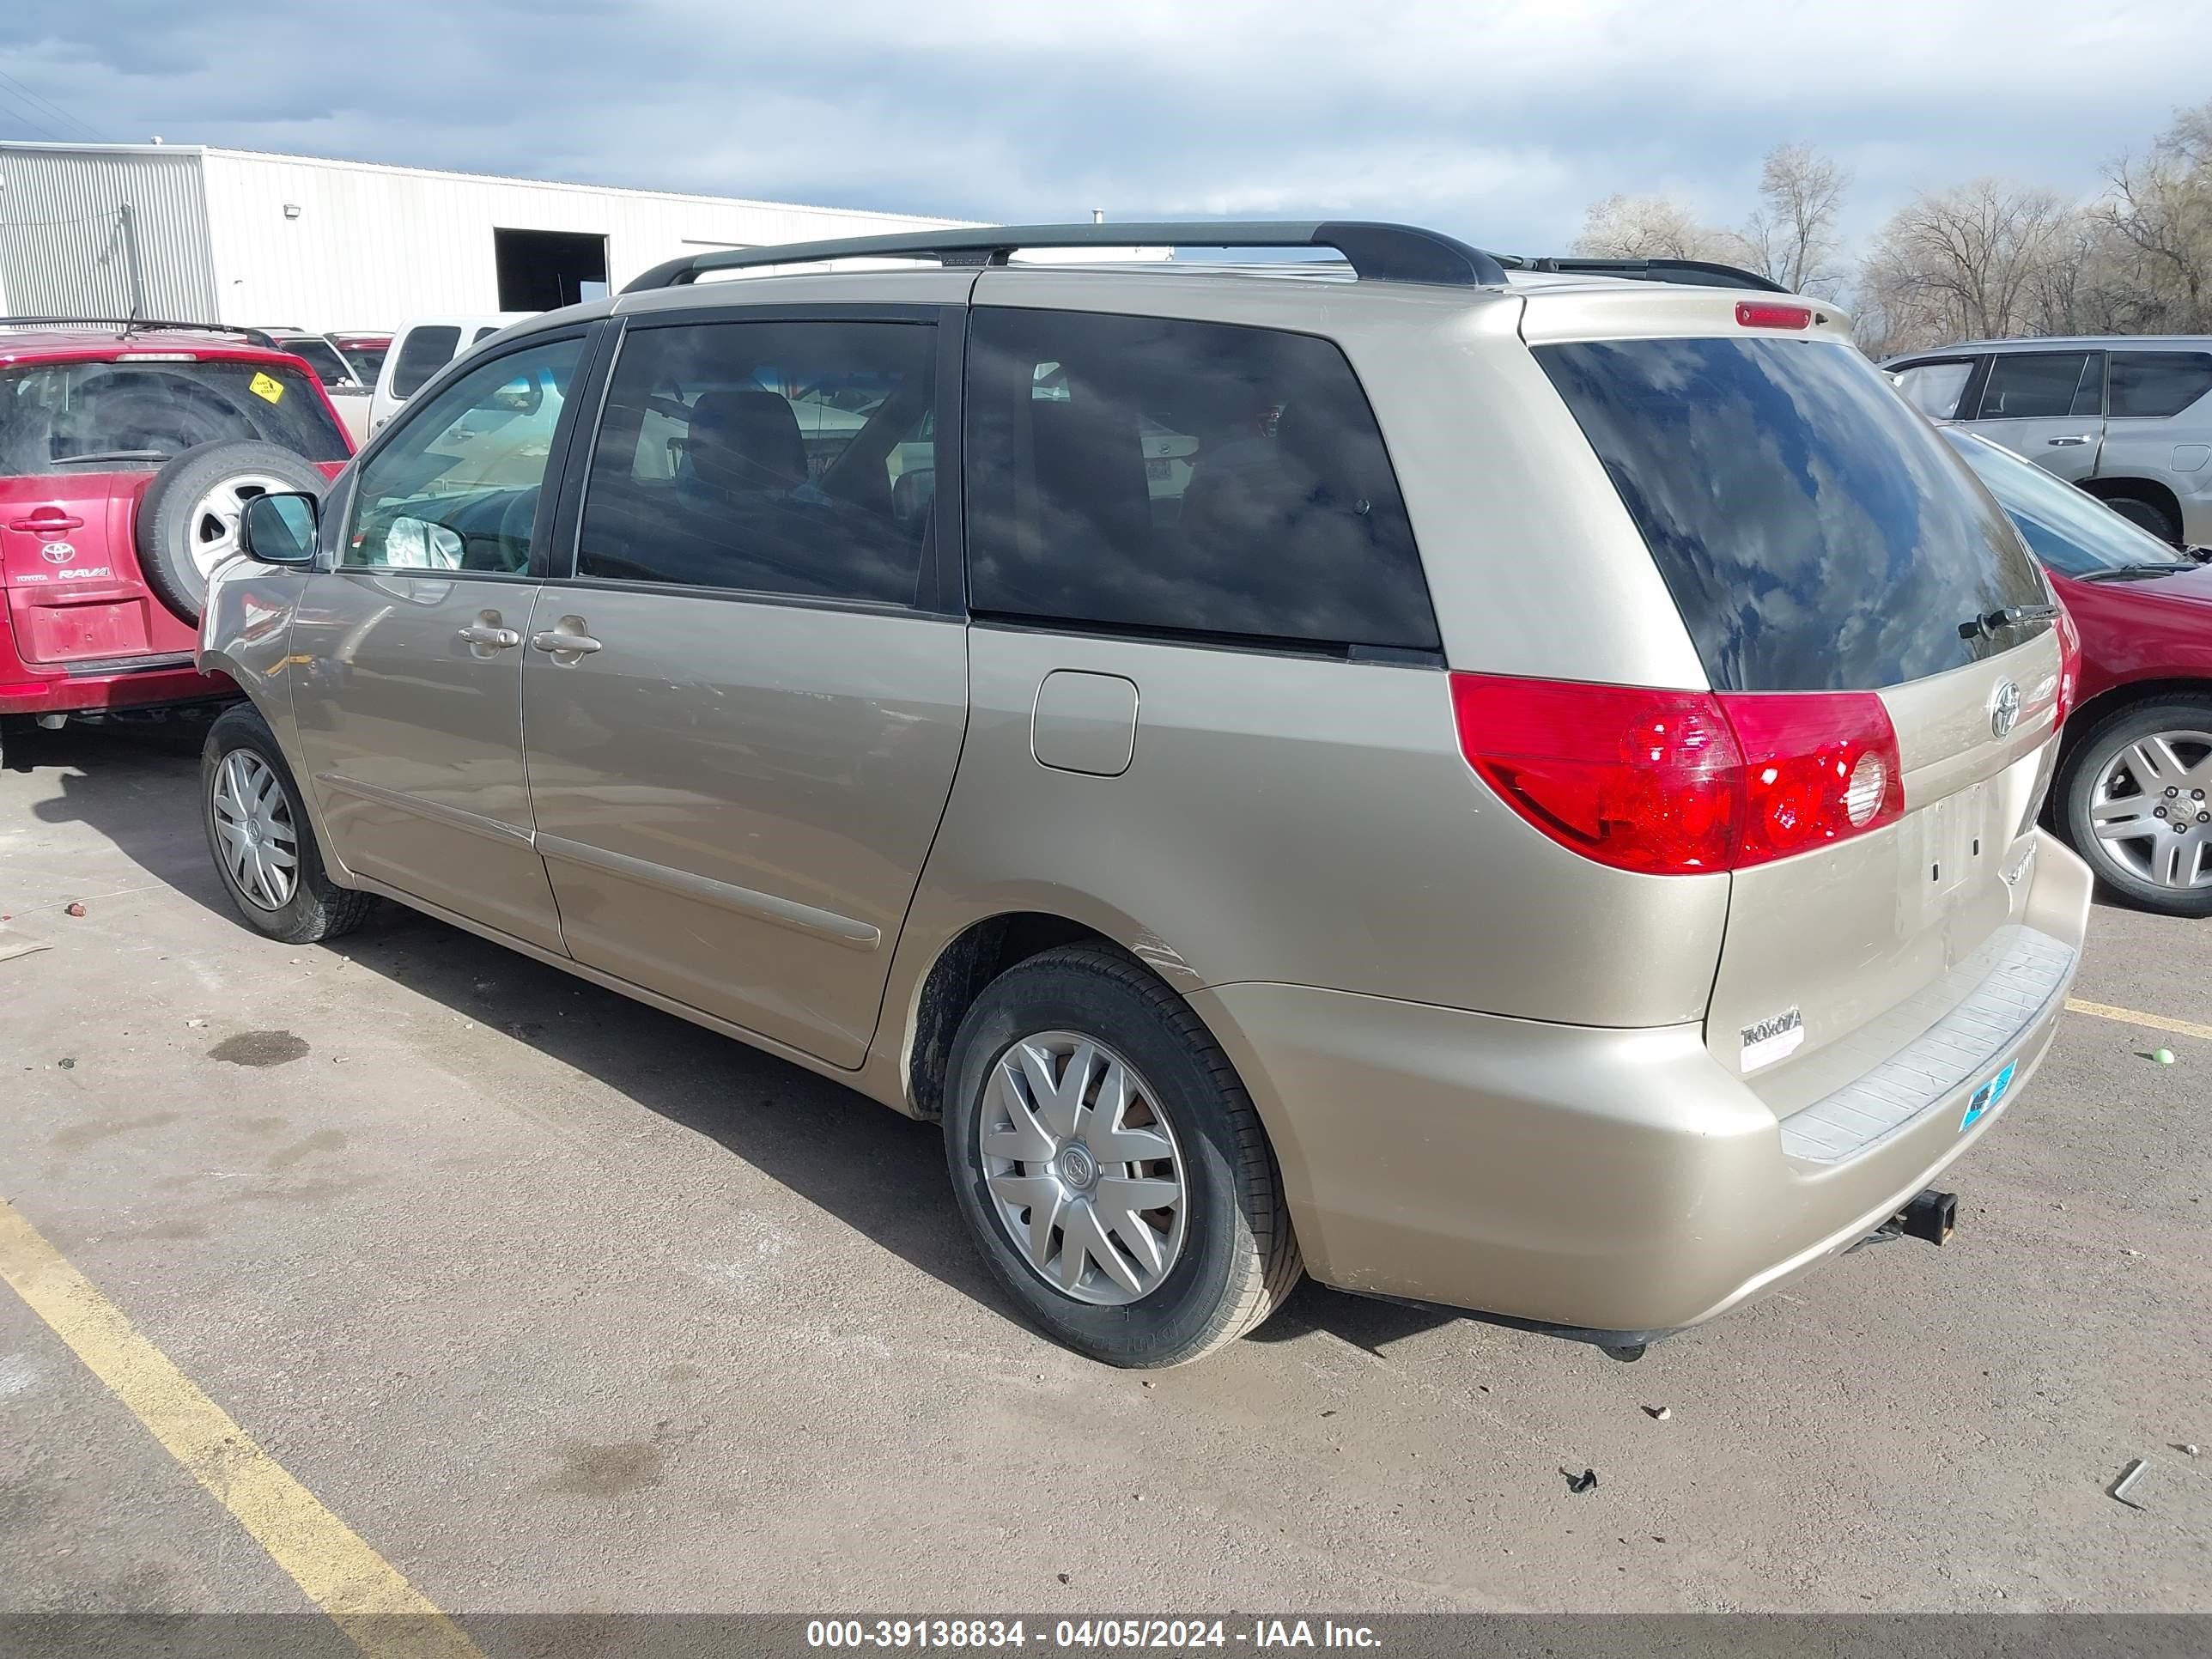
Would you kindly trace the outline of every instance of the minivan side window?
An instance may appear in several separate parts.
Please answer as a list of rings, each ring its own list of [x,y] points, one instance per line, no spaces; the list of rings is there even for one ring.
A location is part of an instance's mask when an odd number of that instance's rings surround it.
[[[937,331],[926,322],[761,321],[633,327],[625,337],[613,372],[586,487],[578,544],[578,576],[913,606],[916,603],[935,490],[932,423]]]
[[[984,307],[970,313],[966,501],[971,605],[977,613],[1187,635],[1249,636],[1294,643],[1437,649],[1441,643],[1406,508],[1375,416],[1347,360],[1332,342],[1273,330],[1168,319]]]
[[[516,573],[527,569],[532,532],[556,431],[585,343],[572,337],[501,355],[461,375],[426,404],[408,411],[404,425],[359,466],[354,485],[352,522],[339,556],[341,567]]]
[[[432,325],[410,330],[400,344],[392,386],[392,395],[403,398],[410,397],[455,356],[461,330],[455,325]]]
[[[2112,416],[2164,418],[2177,415],[2212,391],[2212,353],[2171,351],[2116,351],[2111,354],[2110,412]]]
[[[1998,353],[1994,357],[1979,408],[1979,419],[2044,418],[2099,415],[2101,403],[2101,359],[2099,353],[2079,352]]]

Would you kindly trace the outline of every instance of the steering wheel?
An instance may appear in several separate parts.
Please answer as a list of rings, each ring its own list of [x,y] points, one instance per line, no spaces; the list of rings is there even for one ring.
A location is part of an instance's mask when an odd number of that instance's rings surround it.
[[[534,488],[516,492],[501,511],[496,532],[502,553],[514,561],[504,568],[517,572],[527,568],[531,540],[540,491]]]

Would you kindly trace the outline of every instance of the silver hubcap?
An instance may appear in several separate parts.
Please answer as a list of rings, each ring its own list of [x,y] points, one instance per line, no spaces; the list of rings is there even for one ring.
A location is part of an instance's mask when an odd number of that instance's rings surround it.
[[[2175,731],[2142,737],[2122,747],[2105,762],[2090,797],[2090,830],[2105,856],[2140,880],[2166,888],[2188,889],[2212,883],[2212,859],[2206,858],[2206,845],[2212,841],[2212,732]]]
[[[240,527],[246,503],[260,495],[284,492],[289,486],[282,481],[265,477],[248,476],[223,481],[210,490],[196,506],[191,517],[190,552],[202,577],[210,576],[218,567],[240,555]]]
[[[1085,1036],[1053,1030],[1013,1043],[994,1068],[981,1119],[981,1152],[988,1190],[1006,1236],[1034,1271],[1056,1290],[1085,1304],[1118,1305],[1134,1302],[1156,1289],[1173,1267],[1183,1245],[1187,1206],[1184,1177],[1175,1134],[1142,1079],[1117,1055]]]
[[[210,809],[225,872],[234,890],[255,907],[271,911],[281,909],[294,894],[297,872],[297,839],[285,793],[271,767],[248,750],[233,750],[219,762]]]

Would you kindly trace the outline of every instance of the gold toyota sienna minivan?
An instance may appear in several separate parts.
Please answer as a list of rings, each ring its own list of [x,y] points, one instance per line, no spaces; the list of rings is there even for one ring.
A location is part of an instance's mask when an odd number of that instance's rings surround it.
[[[1459,1308],[1634,1354],[1881,1231],[1943,1236],[1949,1199],[1930,1184],[2014,1107],[2051,1038],[2085,930],[2089,876],[2037,823],[2075,670],[2070,628],[2005,518],[1941,439],[1856,350],[1833,308],[1725,270],[1510,260],[1408,227],[1332,222],[999,228],[702,254],[652,270],[620,295],[510,326],[427,385],[326,493],[260,498],[208,602],[199,660],[250,693],[213,726],[204,765],[209,845],[245,921],[293,943],[332,937],[388,897],[832,1077],[943,1129],[955,1198],[999,1282],[1052,1337],[1115,1365],[1188,1362],[1252,1328],[1308,1273],[1347,1291]],[[1315,246],[1343,257],[1305,263],[1032,262],[1013,254],[1106,246]],[[856,255],[872,269],[763,274]]]

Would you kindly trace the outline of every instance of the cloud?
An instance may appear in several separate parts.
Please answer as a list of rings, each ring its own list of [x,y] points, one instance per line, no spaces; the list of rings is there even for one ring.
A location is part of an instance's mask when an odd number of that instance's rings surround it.
[[[245,0],[87,0],[38,11],[1,70],[60,106],[40,106],[0,81],[0,135],[201,142],[478,171],[994,219],[1205,213],[1413,217],[1497,247],[1562,248],[1590,200],[1613,191],[1670,191],[1719,222],[1741,218],[1765,149],[1785,140],[1829,149],[1858,173],[1852,220],[1869,226],[1912,191],[1990,172],[2081,192],[2114,152],[2144,143],[2172,107],[2205,96],[2197,58],[2175,43],[2207,38],[2212,0],[2086,5],[2062,0],[1774,8],[1607,0],[1354,6],[1305,0],[1140,0],[1121,5],[855,0],[810,8],[662,0],[617,9],[565,0],[470,5],[388,0],[373,8],[296,0],[279,29]]]

